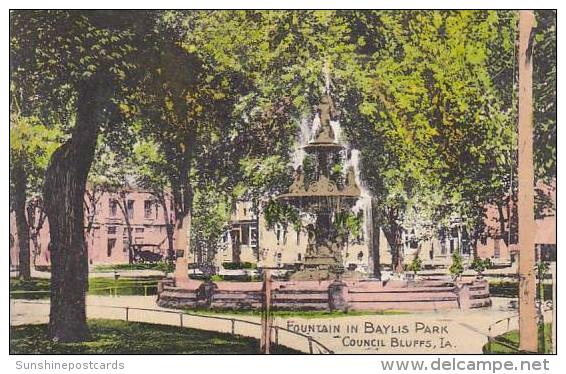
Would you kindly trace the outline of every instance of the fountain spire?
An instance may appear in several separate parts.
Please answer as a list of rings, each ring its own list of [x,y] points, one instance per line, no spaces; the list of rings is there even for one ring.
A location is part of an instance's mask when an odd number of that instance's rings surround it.
[[[278,200],[286,204],[290,204],[314,216],[315,220],[309,232],[309,248],[304,258],[303,269],[293,275],[291,279],[330,279],[340,274],[344,271],[342,254],[344,239],[336,223],[340,215],[351,210],[360,197],[361,192],[355,181],[354,169],[348,168],[343,176],[333,171],[345,165],[345,146],[335,139],[335,135],[330,122],[337,120],[337,112],[328,89],[321,97],[317,110],[320,121],[320,126],[313,140],[302,148],[310,161],[304,168],[300,166],[295,170],[295,179],[287,193],[278,196]]]
[[[325,93],[328,94],[330,93],[330,89],[331,81],[330,74],[329,63],[328,59],[324,62],[323,72],[325,80]]]

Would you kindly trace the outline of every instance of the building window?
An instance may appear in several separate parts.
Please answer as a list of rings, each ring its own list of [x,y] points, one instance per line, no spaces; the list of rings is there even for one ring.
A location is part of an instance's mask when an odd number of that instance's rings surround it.
[[[110,217],[116,217],[117,215],[118,204],[116,200],[112,198],[110,198],[109,201],[109,209]]]
[[[440,249],[441,256],[442,255],[446,255],[447,250],[446,245],[446,238],[445,229],[441,229],[439,233]]]
[[[145,200],[144,203],[144,217],[147,219],[151,219],[152,217],[152,207],[153,203],[152,200]]]
[[[127,203],[127,207],[126,209],[128,218],[131,219],[135,218],[134,217],[134,200],[128,200]]]
[[[107,233],[110,235],[115,235],[116,233],[116,226],[108,226],[107,229]]]
[[[107,242],[107,256],[110,257],[111,257],[113,249],[115,248],[116,243],[116,239],[114,238],[109,238]]]
[[[139,233],[143,234],[144,232],[144,228],[135,228],[135,233],[137,234],[141,234]]]
[[[298,261],[302,261],[302,257],[301,253],[298,253],[298,257],[297,255]]]

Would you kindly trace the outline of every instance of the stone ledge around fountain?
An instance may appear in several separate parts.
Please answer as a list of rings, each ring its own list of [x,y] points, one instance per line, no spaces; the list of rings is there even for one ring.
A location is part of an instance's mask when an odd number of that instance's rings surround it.
[[[449,309],[469,309],[487,307],[491,305],[488,282],[485,280],[474,279],[471,283],[441,281],[437,282],[396,283],[364,280],[356,281],[273,281],[272,286],[272,306],[274,310],[371,311],[397,310],[402,311],[419,311]],[[171,280],[163,280],[158,287],[158,305],[163,307],[196,309],[205,308],[220,310],[261,310],[263,295],[261,282],[191,282],[189,286],[179,287],[173,286]]]

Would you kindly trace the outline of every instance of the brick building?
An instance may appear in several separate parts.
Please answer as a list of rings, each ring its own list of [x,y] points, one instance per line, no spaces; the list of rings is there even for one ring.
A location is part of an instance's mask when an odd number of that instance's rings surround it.
[[[85,212],[85,239],[87,243],[89,265],[129,263],[131,254],[127,249],[131,239],[132,243],[138,247],[166,256],[168,247],[168,243],[165,210],[150,193],[137,190],[131,190],[121,193],[101,192],[93,199],[85,195],[85,204],[89,205]],[[30,249],[32,260],[39,267],[45,267],[50,265],[49,244],[49,224],[46,220],[38,235],[37,244],[30,242]],[[10,251],[10,264],[15,267],[18,263],[18,235],[15,223],[15,216],[12,212],[10,216],[10,233],[12,237]],[[129,228],[131,235],[127,234]]]

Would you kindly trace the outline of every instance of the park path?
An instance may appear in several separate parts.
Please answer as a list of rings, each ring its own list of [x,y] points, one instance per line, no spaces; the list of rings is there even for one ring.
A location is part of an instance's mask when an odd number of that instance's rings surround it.
[[[454,310],[391,315],[364,315],[324,318],[275,317],[274,325],[309,335],[336,353],[363,353],[367,354],[410,353],[448,354],[465,353],[470,354],[481,353],[483,345],[487,342],[489,326],[500,319],[504,321],[492,328],[492,336],[517,327],[516,311],[507,308],[508,300],[494,298],[494,305],[489,309],[466,310]],[[128,309],[128,320],[142,322],[190,327],[198,329],[243,335],[259,339],[261,334],[260,326],[227,320],[209,318],[210,316],[181,315],[178,311],[156,306],[156,296],[87,296],[87,318],[126,319],[126,308],[144,308],[170,312],[164,313]],[[10,311],[11,325],[17,325],[35,323],[48,323],[49,301],[12,300]],[[277,336],[279,343],[304,352],[309,352],[309,340],[279,329]],[[233,318],[258,324],[261,318],[253,316],[221,314],[216,316]],[[545,321],[550,322],[552,317],[550,312],[545,315]],[[506,318],[510,318],[508,326]],[[317,352],[316,344],[313,352]]]

